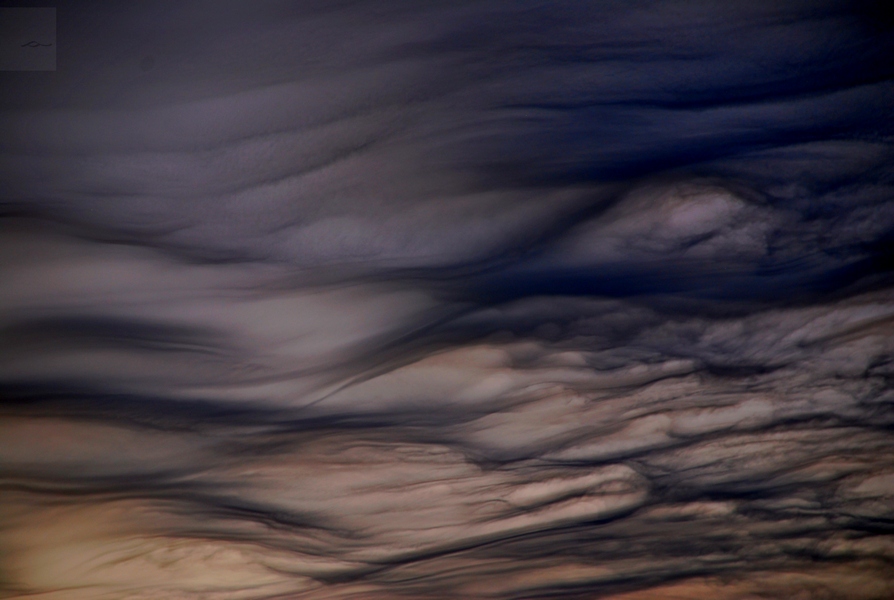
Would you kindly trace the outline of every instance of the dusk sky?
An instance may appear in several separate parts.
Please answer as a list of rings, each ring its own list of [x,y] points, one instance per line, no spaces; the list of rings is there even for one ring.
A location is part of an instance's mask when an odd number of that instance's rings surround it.
[[[891,600],[894,588],[894,17],[884,1],[739,1],[140,0],[56,2],[55,27],[27,32],[34,43],[0,47],[0,294],[0,597],[34,600]],[[0,7],[3,35],[33,17],[6,8],[47,5],[19,1]]]

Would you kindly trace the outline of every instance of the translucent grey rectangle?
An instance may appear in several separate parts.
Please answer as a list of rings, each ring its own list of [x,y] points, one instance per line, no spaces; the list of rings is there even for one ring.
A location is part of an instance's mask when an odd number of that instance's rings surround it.
[[[0,8],[0,71],[56,71],[56,7],[41,7],[39,8]]]

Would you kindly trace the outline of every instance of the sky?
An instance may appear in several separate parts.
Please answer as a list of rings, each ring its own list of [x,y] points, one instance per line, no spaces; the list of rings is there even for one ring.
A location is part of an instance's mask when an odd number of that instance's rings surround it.
[[[0,597],[36,600],[592,600],[883,600],[894,597],[894,21],[882,2],[791,1],[447,1],[369,0],[60,2],[56,12],[56,71],[0,71]]]

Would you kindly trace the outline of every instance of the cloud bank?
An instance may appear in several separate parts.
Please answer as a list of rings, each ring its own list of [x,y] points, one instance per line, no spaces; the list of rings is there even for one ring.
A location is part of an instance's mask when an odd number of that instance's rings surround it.
[[[878,600],[894,596],[894,351],[892,155],[894,24],[875,3],[761,2],[732,7],[710,2],[196,2],[60,3],[56,73],[0,73],[0,587],[5,597],[47,600],[139,599],[613,598],[617,600],[807,598]]]

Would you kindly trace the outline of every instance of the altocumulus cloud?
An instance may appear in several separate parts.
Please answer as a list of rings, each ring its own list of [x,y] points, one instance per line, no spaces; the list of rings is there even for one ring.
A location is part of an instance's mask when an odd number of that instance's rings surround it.
[[[894,275],[894,145],[894,26],[880,2],[314,2],[59,2],[57,72],[3,72],[0,87],[0,579],[4,596],[45,600],[146,599],[538,598],[693,599],[813,598],[879,600],[894,597]]]

